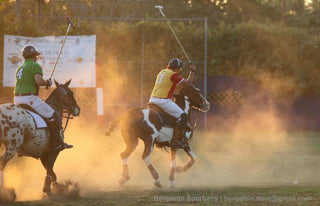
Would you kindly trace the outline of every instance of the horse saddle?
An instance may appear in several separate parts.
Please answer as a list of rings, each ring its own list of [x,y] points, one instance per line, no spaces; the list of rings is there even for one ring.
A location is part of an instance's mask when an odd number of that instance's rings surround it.
[[[17,106],[20,106],[22,108],[31,115],[35,123],[37,129],[43,128],[47,128],[47,124],[43,117],[38,114],[33,108],[26,104],[20,104]]]
[[[175,118],[166,112],[160,107],[157,105],[152,103],[148,103],[147,106],[148,109],[150,109],[155,112],[155,113],[159,118],[161,122],[164,127],[175,128],[177,123],[177,122],[176,118]]]

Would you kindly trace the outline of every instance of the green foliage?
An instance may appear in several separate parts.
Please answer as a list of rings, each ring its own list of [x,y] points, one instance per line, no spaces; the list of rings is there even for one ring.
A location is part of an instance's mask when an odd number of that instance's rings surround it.
[[[199,0],[195,1],[178,0],[174,1],[161,1],[168,18],[199,18],[208,17],[208,65],[209,75],[233,75],[253,79],[260,82],[267,87],[266,78],[279,80],[280,84],[275,84],[274,92],[281,91],[280,96],[295,96],[307,94],[319,95],[320,87],[318,64],[320,66],[320,42],[316,35],[307,33],[315,30],[319,25],[320,1],[313,1],[310,7],[305,7],[302,0],[287,0],[287,6],[285,16],[283,16],[282,1],[274,0],[233,0],[223,1]],[[162,18],[159,12],[153,7],[160,2],[154,1],[147,2],[131,1],[121,5],[120,0],[116,5],[109,1],[66,1],[34,1],[28,0],[20,1],[20,7],[13,1],[5,0],[0,2],[0,45],[3,49],[3,34],[30,36],[64,35],[67,27],[64,16],[70,15],[78,29],[70,31],[69,35],[97,35],[97,62],[103,69],[104,75],[109,77],[108,72],[116,70],[124,76],[128,75],[134,83],[133,87],[139,88],[142,60],[144,64],[144,82],[146,88],[150,88],[159,69],[165,67],[168,60],[173,57],[185,58],[173,35],[164,21],[153,20]],[[203,21],[193,21],[170,21],[177,35],[188,54],[200,70],[197,76],[201,76],[204,57],[204,32]],[[17,14],[18,8],[20,8],[20,19]],[[0,58],[4,58],[1,49]]]
[[[269,81],[264,83],[264,78],[267,76],[280,82],[274,92],[281,96],[296,96],[304,94],[315,94],[319,95],[320,84],[319,83],[320,75],[318,67],[319,63],[320,47],[320,42],[319,38],[311,36],[305,31],[297,29],[272,25],[261,24],[251,22],[239,24],[233,26],[221,24],[213,30],[210,40],[209,45],[212,45],[208,56],[212,57],[209,63],[209,71],[210,75],[234,75],[254,79],[259,81],[270,89]]]

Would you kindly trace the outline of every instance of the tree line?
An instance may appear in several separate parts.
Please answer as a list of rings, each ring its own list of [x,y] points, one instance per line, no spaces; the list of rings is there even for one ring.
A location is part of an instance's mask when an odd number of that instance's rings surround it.
[[[204,54],[204,33],[203,16],[208,18],[208,76],[221,75],[228,75],[239,76],[257,81],[266,87],[270,87],[266,78],[279,80],[273,89],[278,96],[284,98],[305,95],[320,95],[320,77],[319,66],[320,42],[318,37],[320,22],[320,0],[313,0],[308,4],[303,0],[146,0],[113,0],[3,0],[0,4],[0,46],[3,48],[3,34],[30,36],[64,35],[66,28],[65,16],[69,16],[76,25],[76,30],[71,30],[70,35],[97,35],[97,62],[102,68],[103,75],[108,76],[110,60],[119,62],[112,67],[121,67],[121,71],[139,82],[141,61],[145,63],[144,79],[146,89],[153,83],[155,74],[167,60],[173,56],[184,57],[169,29],[159,13],[153,6],[162,5],[166,14],[183,45],[199,68],[198,78],[202,77],[202,73]],[[2,60],[4,52],[1,48],[0,59]],[[181,17],[186,20],[180,22]]]

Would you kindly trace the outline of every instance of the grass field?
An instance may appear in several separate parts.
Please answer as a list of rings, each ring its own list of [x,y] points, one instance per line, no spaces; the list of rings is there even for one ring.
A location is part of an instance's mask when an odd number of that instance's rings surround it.
[[[99,157],[94,159],[95,173],[91,170],[86,172],[86,178],[80,172],[71,174],[72,179],[79,182],[82,189],[80,198],[76,200],[59,199],[51,200],[18,199],[13,203],[1,203],[0,205],[31,205],[50,205],[54,206],[63,205],[175,205],[297,205],[320,205],[320,132],[271,132],[247,131],[240,133],[221,132],[207,133],[199,132],[195,134],[192,146],[197,157],[196,163],[188,172],[176,175],[176,189],[170,189],[166,186],[168,177],[169,154],[163,150],[155,149],[151,160],[158,171],[162,181],[163,187],[159,189],[153,187],[151,176],[140,157],[143,147],[141,143],[129,162],[131,178],[122,189],[116,184],[121,172],[121,162],[118,155],[123,149],[122,140],[117,136],[104,141],[112,147],[112,143],[122,145],[112,152],[113,156],[103,156],[103,152],[109,151],[110,148],[99,149],[95,148],[95,152],[101,153]],[[31,191],[41,191],[42,179],[38,183],[26,184],[35,188]],[[57,174],[64,174],[64,178],[69,173],[61,169],[61,161],[57,162]],[[184,163],[188,160],[183,152],[179,152],[179,163]],[[33,176],[27,172],[20,177]],[[20,187],[20,195],[28,192],[28,188],[22,192]],[[101,156],[106,167],[99,161]],[[70,161],[65,157],[61,157],[66,162]],[[9,186],[13,185],[16,190],[17,186],[8,182]],[[103,172],[106,176],[98,176]],[[12,166],[9,172],[14,171]],[[27,187],[25,182],[22,186]],[[89,152],[87,156],[93,155]]]
[[[320,191],[319,186],[294,186],[290,186],[258,187],[237,187],[215,188],[181,188],[179,189],[143,190],[131,188],[124,191],[102,192],[88,193],[76,201],[66,200],[25,201],[5,204],[4,202],[0,205],[21,206],[19,205],[30,206],[36,205],[51,206],[65,205],[72,206],[77,206],[81,205],[86,206],[125,205],[258,205],[319,205],[320,197],[319,198]]]

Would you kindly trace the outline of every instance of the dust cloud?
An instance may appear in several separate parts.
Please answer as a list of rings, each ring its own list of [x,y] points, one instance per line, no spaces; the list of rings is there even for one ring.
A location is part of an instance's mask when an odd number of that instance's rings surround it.
[[[264,94],[257,93],[253,93],[243,99],[242,104],[237,106],[236,113],[232,118],[220,116],[210,116],[207,123],[211,126],[209,130],[196,132],[194,139],[192,143],[195,151],[198,157],[198,161],[190,172],[183,175],[186,181],[184,181],[185,185],[195,187],[201,186],[206,187],[249,186],[260,186],[281,185],[312,184],[318,181],[317,172],[319,168],[316,164],[310,166],[311,162],[316,162],[318,158],[313,155],[306,149],[308,145],[306,136],[304,132],[299,133],[293,129],[292,131],[288,130],[288,121],[291,116],[283,116],[273,99],[264,99],[268,101],[263,103]],[[289,79],[272,78],[273,75],[261,74],[261,84],[264,89],[268,89],[272,97],[278,98],[289,92],[293,87],[293,81]],[[284,106],[289,107],[292,99],[286,97]],[[216,129],[215,125],[221,125],[223,128]]]
[[[82,193],[93,191],[100,191],[119,190],[118,184],[122,171],[122,162],[119,154],[125,149],[125,146],[118,127],[111,137],[104,136],[104,133],[107,128],[107,123],[96,115],[96,102],[89,98],[92,96],[87,90],[75,89],[75,95],[81,109],[80,117],[76,117],[68,123],[68,127],[65,133],[65,141],[70,144],[74,144],[74,148],[62,151],[57,158],[54,168],[56,174],[59,182],[70,180],[79,184]],[[4,171],[4,183],[5,187],[11,187],[15,189],[18,201],[27,200],[37,200],[43,197],[42,189],[44,182],[46,172],[42,165],[40,160],[28,157],[19,157],[15,156],[7,165]],[[123,74],[125,72],[120,68],[124,65],[119,65],[112,61],[112,57],[106,57],[109,61],[103,63],[98,66],[98,86],[105,89],[104,97],[106,109],[111,111],[104,117],[108,121],[114,120],[116,116],[128,109],[122,105],[129,104],[126,100],[136,95],[135,87],[139,92],[139,87],[132,83],[133,88],[128,88],[128,81],[129,77]],[[143,148],[141,142],[137,149],[129,160],[130,169],[129,171],[133,178],[130,181],[132,184],[148,188],[152,188],[152,179],[147,168],[141,158]],[[50,91],[43,89],[40,93],[42,97],[49,96]],[[131,92],[125,100],[124,94],[118,91],[126,91],[127,95],[129,89]],[[165,163],[169,166],[168,155]],[[144,178],[150,175],[150,179]],[[2,145],[2,152],[4,148]]]
[[[194,186],[217,186],[221,187],[228,186],[243,186],[262,185],[279,184],[283,183],[285,174],[279,175],[281,164],[281,159],[290,149],[290,142],[287,133],[278,128],[278,120],[271,114],[262,112],[251,116],[244,116],[238,119],[237,123],[232,122],[234,125],[223,131],[209,131],[196,133],[194,141],[197,141],[194,147],[200,161],[194,170],[194,177],[190,178],[193,182],[186,183]]]
[[[251,104],[241,107],[238,118],[232,121],[216,117],[209,117],[208,122],[214,126],[217,122],[224,122],[229,126],[224,130],[217,130],[213,127],[206,131],[196,130],[191,145],[197,158],[194,166],[184,173],[176,174],[175,178],[177,187],[215,187],[290,184],[298,178],[306,181],[305,172],[297,173],[296,168],[302,165],[302,159],[296,155],[292,156],[292,146],[295,142],[290,138],[290,134],[284,128],[285,122],[279,117],[271,105],[266,109],[261,110],[256,106],[252,108]],[[82,109],[80,117],[71,120],[65,134],[65,141],[74,145],[73,149],[62,151],[58,157],[54,168],[59,182],[70,180],[80,185],[82,194],[99,191],[111,191],[127,189],[153,189],[153,180],[141,157],[144,146],[143,142],[139,141],[139,145],[129,158],[129,173],[131,178],[122,189],[118,184],[122,171],[122,162],[119,154],[126,148],[118,126],[110,137],[103,136],[108,124],[100,120],[85,107],[81,105]],[[16,157],[7,164],[5,171],[5,187],[13,187],[16,191],[18,201],[27,200],[37,200],[43,197],[42,189],[46,173],[39,160],[22,157]],[[120,72],[109,73],[108,81],[102,82],[102,86],[110,91],[104,97],[106,103],[117,102],[126,103],[119,91],[128,85]],[[170,154],[163,149],[155,148],[151,158],[152,163],[159,173],[162,184],[165,188],[168,182],[170,161]],[[178,166],[185,164],[190,160],[183,151],[179,151],[177,157]],[[117,109],[113,108],[111,110],[120,113],[126,108]],[[107,116],[108,120],[115,119],[116,115]],[[115,65],[102,65],[103,68],[117,66]],[[304,145],[303,140],[299,144]]]
[[[66,180],[70,180],[80,185],[81,193],[100,191],[123,190],[118,185],[118,180],[120,179],[122,171],[122,162],[119,154],[125,149],[125,145],[120,134],[119,128],[109,137],[103,136],[105,128],[95,125],[91,126],[86,122],[81,122],[80,118],[72,120],[65,134],[65,141],[74,145],[74,148],[62,151],[57,159],[54,169],[58,178],[58,182],[62,182]],[[16,157],[9,162],[5,170],[5,186],[14,188],[17,194],[17,201],[28,200],[34,200],[41,199],[43,195],[42,190],[46,173],[39,160],[28,157]],[[153,189],[153,180],[141,157],[143,149],[143,143],[140,141],[137,148],[130,157],[128,162],[129,166],[130,179],[128,185],[133,185],[135,189]],[[156,149],[152,158],[155,167],[160,169],[159,172],[165,169],[163,179],[167,179],[167,174],[169,171],[169,159],[170,155],[167,152]]]
[[[273,113],[257,112],[250,116],[244,115],[227,131],[197,131],[191,144],[197,159],[194,166],[186,173],[176,174],[176,187],[215,187],[284,184],[295,180],[294,174],[287,173],[297,166],[295,161],[288,165],[283,166],[286,153],[290,150],[290,141],[286,132],[282,130],[281,123]],[[153,180],[141,157],[144,146],[140,140],[139,145],[129,158],[129,171],[131,178],[122,189],[118,184],[122,171],[122,162],[119,155],[125,148],[118,126],[110,137],[103,136],[106,126],[97,123],[89,122],[84,118],[80,117],[71,121],[65,134],[66,142],[74,145],[73,149],[62,151],[58,157],[55,166],[55,171],[59,181],[70,180],[80,184],[82,194],[99,191],[114,191],[126,189],[142,190],[147,189],[153,189]],[[25,200],[34,200],[41,199],[43,195],[42,188],[46,174],[39,160],[22,157],[16,157],[8,165],[5,171],[5,186],[15,188],[18,201]],[[164,188],[168,182],[170,159],[170,154],[162,149],[155,148],[151,158],[152,163],[159,173]],[[190,161],[183,151],[178,151],[177,161],[180,166]]]

